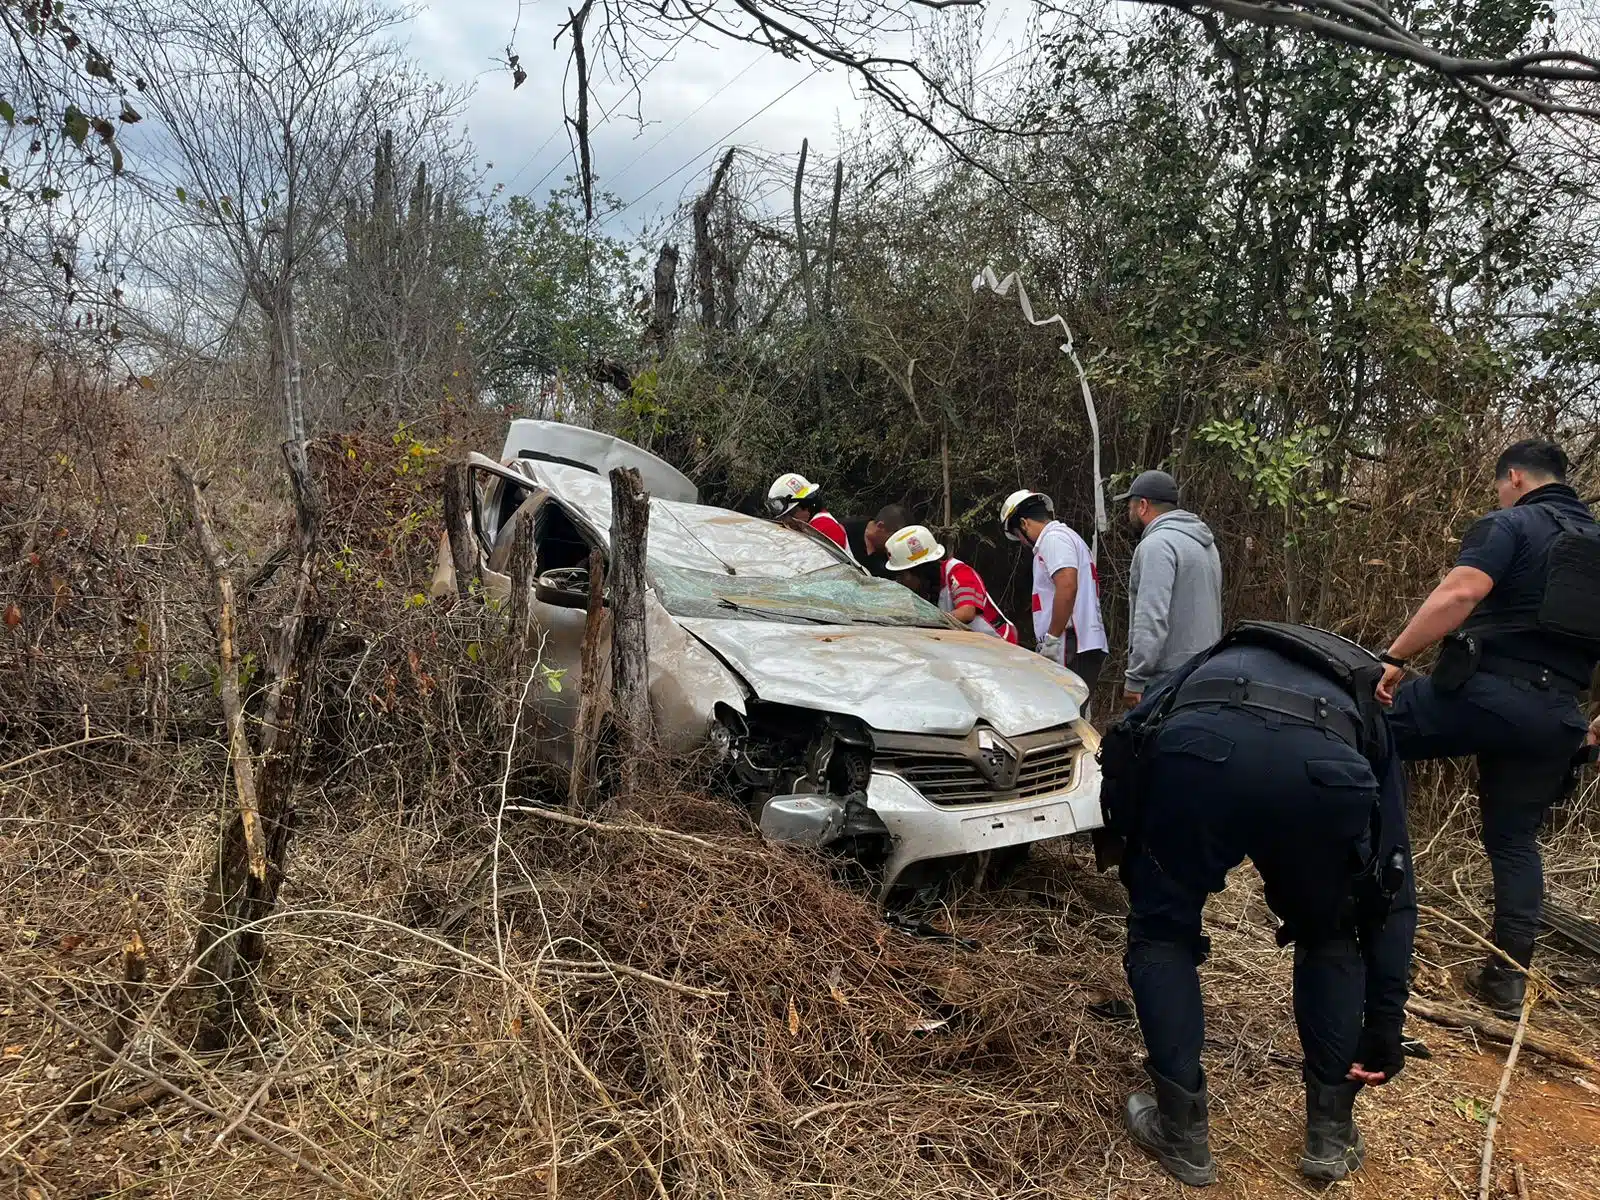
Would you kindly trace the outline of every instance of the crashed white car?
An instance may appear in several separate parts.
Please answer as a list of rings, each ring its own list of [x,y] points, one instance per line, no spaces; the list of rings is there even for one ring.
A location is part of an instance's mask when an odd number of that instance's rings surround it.
[[[530,603],[548,667],[565,672],[561,689],[539,693],[540,751],[560,767],[569,764],[583,678],[580,669],[590,551],[607,552],[611,518],[609,469],[636,466],[651,497],[647,550],[649,675],[655,737],[670,754],[709,755],[770,837],[842,849],[874,870],[881,893],[915,884],[975,853],[1006,849],[1097,828],[1101,823],[1095,734],[1080,714],[1088,693],[1078,676],[994,637],[968,631],[897,583],[871,577],[824,537],[699,502],[695,485],[663,460],[611,436],[555,423],[517,420],[511,427],[501,463],[476,454],[471,461],[474,530],[486,589],[509,596],[509,560],[516,525],[531,520],[538,582]]]

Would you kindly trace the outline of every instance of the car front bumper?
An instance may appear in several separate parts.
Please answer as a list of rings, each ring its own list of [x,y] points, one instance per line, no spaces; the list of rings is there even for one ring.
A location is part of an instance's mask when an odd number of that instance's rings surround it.
[[[894,838],[894,848],[885,867],[880,895],[886,896],[900,874],[912,863],[1033,843],[1099,828],[1103,823],[1100,802],[1100,770],[1090,746],[1082,754],[1071,785],[1061,792],[1025,800],[1008,800],[986,805],[939,806],[930,801],[897,774],[874,771],[867,787],[868,805],[878,814]]]

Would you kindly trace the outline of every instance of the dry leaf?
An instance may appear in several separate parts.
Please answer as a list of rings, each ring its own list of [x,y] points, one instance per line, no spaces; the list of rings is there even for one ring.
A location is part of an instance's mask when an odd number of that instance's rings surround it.
[[[13,602],[6,607],[4,613],[4,622],[6,626],[14,628],[20,625],[23,619],[22,611],[19,605]]]
[[[18,1044],[6,1045],[0,1053],[0,1056],[9,1058],[20,1057],[24,1052],[26,1048],[25,1044]]]
[[[62,937],[58,943],[58,947],[61,951],[70,952],[74,950],[83,942],[84,938],[82,934],[73,934]]]
[[[788,1026],[791,1036],[798,1036],[800,1029],[800,1018],[793,998],[791,997],[788,1004]]]
[[[523,1027],[523,1021],[520,1015],[513,1018],[510,1023],[510,1031],[513,1036],[519,1036]]]

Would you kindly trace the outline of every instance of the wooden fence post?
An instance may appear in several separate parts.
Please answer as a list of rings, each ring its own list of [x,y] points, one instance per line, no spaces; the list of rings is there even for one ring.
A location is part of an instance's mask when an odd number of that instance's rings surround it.
[[[649,499],[637,469],[618,467],[610,472],[612,499],[610,602],[612,617],[612,662],[613,716],[618,735],[623,790],[630,793],[637,788],[651,733],[645,597],[648,584],[646,570]]]
[[[471,496],[470,470],[466,462],[449,464],[445,471],[444,506],[444,522],[454,570],[457,595],[464,598],[470,594],[472,585],[478,578],[478,557],[470,528]]]
[[[600,645],[603,620],[606,571],[604,554],[594,549],[589,556],[589,595],[584,638],[581,651],[579,688],[580,697],[569,786],[569,804],[576,809],[583,804],[593,784],[597,734],[601,717],[605,710],[605,694],[600,687],[601,666]]]

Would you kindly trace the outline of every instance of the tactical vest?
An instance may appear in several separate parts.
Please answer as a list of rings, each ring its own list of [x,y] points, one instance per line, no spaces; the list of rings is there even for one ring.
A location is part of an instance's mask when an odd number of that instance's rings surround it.
[[[1240,645],[1263,647],[1320,674],[1349,696],[1356,710],[1354,745],[1380,775],[1391,750],[1382,708],[1376,697],[1376,686],[1383,673],[1383,663],[1369,651],[1340,635],[1302,625],[1265,621],[1245,621],[1235,626],[1213,647],[1192,659],[1163,685],[1163,697],[1139,722],[1126,717],[1108,729],[1101,743],[1102,807],[1106,826],[1123,837],[1133,837],[1139,825],[1141,779],[1146,749],[1194,671],[1218,652]],[[1247,707],[1273,708],[1272,702],[1252,701],[1247,694],[1236,701]],[[1310,721],[1316,719],[1313,710],[1286,714]]]
[[[1600,659],[1600,523],[1582,521],[1553,507],[1539,506],[1557,524],[1559,532],[1550,544],[1546,555],[1544,589],[1538,610],[1528,620],[1493,615],[1467,621],[1464,632],[1479,634],[1512,633],[1540,633],[1579,642]]]

